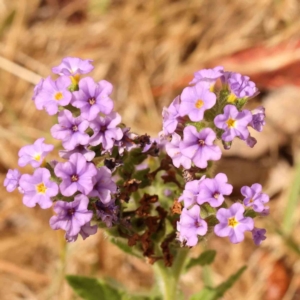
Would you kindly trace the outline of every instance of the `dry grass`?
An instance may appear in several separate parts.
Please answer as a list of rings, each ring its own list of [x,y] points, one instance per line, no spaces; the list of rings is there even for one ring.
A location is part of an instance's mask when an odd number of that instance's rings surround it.
[[[140,133],[146,132],[155,135],[161,128],[161,108],[168,104],[188,81],[194,71],[223,61],[228,68],[246,73],[261,73],[275,70],[300,59],[299,51],[295,46],[299,40],[300,24],[299,18],[300,4],[298,0],[242,0],[172,0],[129,1],[114,0],[13,0],[0,0],[0,115],[0,168],[2,181],[8,168],[17,167],[17,152],[19,148],[41,136],[51,139],[49,129],[55,120],[47,117],[45,112],[37,112],[31,100],[33,85],[42,77],[49,76],[51,66],[57,65],[64,56],[76,56],[93,59],[96,67],[92,75],[97,79],[106,79],[113,82],[116,107],[122,114],[124,122]],[[63,280],[64,273],[92,274],[116,279],[132,290],[141,290],[149,288],[153,282],[149,266],[122,255],[115,247],[110,245],[102,234],[66,247],[62,234],[50,230],[48,223],[51,212],[38,209],[29,209],[21,205],[21,197],[16,193],[8,194],[1,187],[0,212],[0,299],[61,299],[66,300],[75,298]],[[212,247],[221,249],[213,266],[214,283],[218,283],[245,263],[249,263],[249,269],[242,279],[223,299],[271,300],[282,299],[286,300],[299,299],[295,294],[300,285],[299,278],[300,267],[298,258],[272,230],[272,222],[261,220],[261,225],[270,228],[268,239],[261,248],[255,248],[250,240],[240,245],[233,246],[223,240],[215,239],[209,243]],[[253,174],[263,180],[273,199],[271,206],[275,223],[280,225],[293,173],[293,164],[287,163],[299,153],[298,130],[292,133],[280,132],[276,123],[264,137],[276,136],[249,162],[237,147],[234,153],[233,163],[238,164],[239,175],[232,174],[232,158],[228,159],[219,167],[231,170],[232,181],[238,185],[252,182],[247,174]],[[256,46],[263,46],[267,55],[238,61],[225,58],[236,52]],[[201,274],[199,270],[195,270],[183,277],[183,287],[186,292],[197,291],[201,286]],[[278,44],[285,45],[280,53],[269,55]],[[297,233],[300,225],[297,221],[293,233],[300,243]],[[277,107],[276,101],[271,99],[270,111]],[[300,109],[290,113],[299,114]],[[282,274],[278,279],[274,274]],[[299,207],[294,215],[299,214]]]

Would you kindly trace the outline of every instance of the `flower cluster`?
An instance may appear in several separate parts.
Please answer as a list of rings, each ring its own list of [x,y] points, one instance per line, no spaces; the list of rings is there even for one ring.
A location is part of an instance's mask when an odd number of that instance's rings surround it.
[[[150,138],[147,134],[139,135],[132,132],[122,124],[121,116],[115,111],[111,95],[114,87],[107,80],[96,81],[91,77],[82,77],[93,70],[92,61],[68,57],[51,70],[58,77],[42,79],[34,89],[33,102],[38,110],[44,110],[50,115],[57,115],[57,123],[50,130],[52,137],[61,142],[62,147],[58,152],[58,160],[50,160],[48,155],[54,151],[54,146],[46,143],[44,138],[39,138],[31,145],[27,145],[20,149],[18,163],[21,168],[29,164],[34,170],[32,174],[22,174],[17,170],[8,170],[4,185],[9,193],[17,188],[23,196],[23,204],[31,208],[38,204],[42,209],[53,207],[55,215],[50,218],[50,225],[54,230],[63,229],[68,242],[76,241],[79,234],[84,239],[96,233],[98,227],[108,228],[110,235],[127,240],[129,246],[136,247],[152,263],[162,258],[166,266],[172,265],[174,249],[182,245],[193,246],[197,244],[199,237],[207,236],[212,230],[219,237],[228,236],[232,244],[243,241],[245,231],[251,231],[256,246],[265,239],[265,229],[255,228],[253,218],[257,215],[267,215],[269,197],[263,193],[261,185],[256,183],[250,187],[244,186],[241,190],[244,199],[229,206],[226,197],[231,195],[233,189],[225,174],[221,173],[211,176],[212,163],[222,157],[221,140],[225,149],[229,149],[235,137],[243,140],[252,148],[257,141],[249,134],[248,126],[260,132],[265,124],[265,112],[263,106],[251,111],[242,108],[248,100],[257,94],[256,85],[245,75],[224,71],[223,67],[198,71],[190,83],[163,112],[163,129],[158,138]],[[178,201],[173,201],[176,195],[180,195]],[[154,190],[157,194],[147,194]]]
[[[181,95],[176,97],[169,107],[163,109],[163,129],[162,134],[167,141],[165,148],[175,167],[190,170],[193,175],[198,172],[202,174],[209,174],[210,162],[219,160],[222,154],[220,146],[216,142],[221,140],[225,149],[229,150],[235,137],[246,142],[248,146],[253,147],[257,141],[249,135],[249,126],[260,132],[265,124],[265,112],[263,106],[251,111],[242,108],[249,99],[258,93],[256,86],[248,77],[237,73],[227,72],[220,66],[213,69],[206,69],[196,72],[189,86],[182,91]],[[179,202],[183,201],[184,205],[177,227],[180,241],[189,246],[194,246],[198,241],[197,235],[204,236],[208,230],[207,220],[212,221],[212,215],[217,223],[214,227],[215,234],[219,236],[229,236],[231,243],[241,242],[244,238],[243,231],[252,231],[255,244],[259,244],[264,238],[265,231],[256,229],[252,218],[248,216],[250,210],[261,215],[268,210],[263,205],[270,200],[267,195],[262,193],[262,186],[254,183],[251,187],[242,187],[241,192],[245,198],[243,202],[244,206],[238,202],[227,208],[224,196],[230,196],[233,187],[227,183],[227,178],[225,174],[220,173],[213,178],[203,177],[193,180],[194,176],[186,184],[182,194],[179,198]],[[219,89],[216,88],[218,80],[220,81]],[[199,217],[204,215],[206,219]]]
[[[29,164],[35,169],[32,175],[28,174],[21,175],[18,170],[10,170],[4,183],[9,193],[18,187],[23,196],[23,204],[29,207],[34,207],[37,203],[43,210],[52,206],[56,215],[50,219],[50,226],[54,229],[65,229],[67,242],[75,241],[79,233],[84,239],[90,235],[96,233],[98,225],[91,225],[92,219],[103,219],[103,209],[98,208],[96,203],[100,202],[104,205],[113,206],[115,200],[113,196],[117,190],[117,186],[113,180],[111,171],[105,166],[99,167],[92,161],[96,155],[90,146],[97,146],[101,154],[111,151],[115,144],[120,143],[128,135],[118,126],[121,122],[121,116],[113,111],[113,102],[110,96],[113,88],[111,84],[104,80],[96,83],[90,76],[80,79],[81,75],[86,74],[93,70],[92,61],[69,57],[64,59],[60,65],[52,69],[53,73],[58,74],[58,78],[54,80],[50,77],[41,80],[39,84],[35,87],[33,100],[38,110],[44,110],[50,115],[58,114],[58,123],[51,128],[51,133],[54,138],[62,142],[63,150],[59,150],[59,155],[68,161],[62,162],[52,161],[46,163],[45,158],[54,149],[54,145],[44,144],[45,138],[37,139],[33,145],[26,145],[19,152],[19,166],[23,167]],[[122,144],[124,149],[135,146],[128,137],[127,144]],[[113,222],[118,222],[116,215],[111,222],[103,221],[108,226],[112,226]]]

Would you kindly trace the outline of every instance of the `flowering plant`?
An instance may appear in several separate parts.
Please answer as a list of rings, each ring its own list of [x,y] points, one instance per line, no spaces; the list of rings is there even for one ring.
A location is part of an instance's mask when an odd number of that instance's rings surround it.
[[[104,283],[88,278],[69,276],[68,281],[84,299],[180,299],[181,295],[177,285],[181,272],[197,264],[204,265],[212,262],[216,253],[209,249],[196,259],[189,259],[187,255],[190,248],[213,237],[213,233],[219,237],[228,237],[233,244],[243,242],[246,231],[251,234],[256,245],[264,241],[266,230],[254,227],[254,217],[268,215],[269,211],[266,205],[270,198],[262,192],[262,186],[258,183],[240,188],[243,199],[232,202],[229,198],[233,189],[225,173],[214,174],[213,163],[221,159],[222,147],[228,151],[235,138],[243,140],[251,148],[257,141],[249,134],[249,127],[261,132],[265,123],[265,112],[263,106],[251,111],[242,108],[259,91],[249,77],[236,73],[224,71],[223,67],[201,70],[195,73],[193,79],[163,112],[163,127],[157,138],[152,138],[146,134],[140,135],[134,133],[122,123],[121,117],[115,110],[111,96],[113,85],[104,79],[96,83],[91,77],[81,77],[93,70],[92,61],[69,57],[51,71],[59,76],[55,81],[50,77],[41,80],[34,90],[33,101],[38,110],[44,110],[50,115],[57,115],[58,122],[50,130],[53,137],[62,142],[62,149],[57,152],[61,160],[47,160],[48,153],[54,150],[54,145],[46,144],[44,138],[40,138],[31,145],[27,145],[20,149],[18,163],[21,168],[29,164],[34,168],[33,174],[21,174],[17,169],[8,171],[4,184],[9,193],[17,188],[22,195],[24,205],[31,207],[38,205],[43,209],[53,207],[54,213],[49,222],[52,229],[65,231],[66,242],[75,242],[79,235],[84,239],[96,233],[99,227],[105,229],[112,242],[126,252],[141,258],[145,257],[148,263],[153,264],[158,275],[160,291],[150,296],[140,297],[131,296]],[[222,296],[245,269],[241,269],[220,286],[207,288],[194,295],[191,299],[217,299]]]

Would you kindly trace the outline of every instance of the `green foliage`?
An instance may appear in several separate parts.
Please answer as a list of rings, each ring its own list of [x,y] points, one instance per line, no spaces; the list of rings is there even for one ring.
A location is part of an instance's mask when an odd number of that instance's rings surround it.
[[[295,218],[295,213],[297,206],[299,202],[300,188],[300,159],[297,165],[295,176],[290,189],[290,193],[286,207],[284,214],[282,228],[285,234],[290,234],[293,227],[293,225],[295,221],[294,216]]]
[[[216,255],[216,251],[214,250],[208,250],[204,252],[197,258],[191,259],[188,264],[187,263],[186,270],[187,270],[193,267],[198,265],[203,266],[211,264],[214,260]]]
[[[129,295],[123,291],[114,288],[106,283],[95,278],[86,277],[82,276],[68,275],[67,274],[66,279],[76,294],[84,300],[161,300],[161,298],[157,296],[130,295]]]
[[[148,168],[141,170],[135,172],[133,176],[133,178],[134,178],[141,181],[141,183],[139,185],[140,188],[143,188],[147,186],[151,183],[148,177],[147,176],[148,173],[149,175],[150,169]]]
[[[190,299],[191,300],[216,300],[220,299],[224,295],[226,291],[230,289],[233,285],[240,277],[247,267],[243,265],[243,267],[239,269],[236,273],[229,277],[226,281],[214,288],[210,287],[206,287],[198,293],[193,295]]]
[[[140,258],[142,258],[142,257],[138,252],[134,251],[134,247],[130,247],[126,242],[121,240],[122,239],[116,239],[112,238],[111,241],[111,242],[119,248],[124,252],[133,256]]]
[[[257,215],[257,214],[254,210],[250,209],[246,209],[244,213],[244,216],[247,217],[255,218]]]
[[[95,278],[83,277],[85,276],[66,275],[66,279],[76,294],[83,298],[85,300],[120,300],[122,296],[121,292],[100,281]]]

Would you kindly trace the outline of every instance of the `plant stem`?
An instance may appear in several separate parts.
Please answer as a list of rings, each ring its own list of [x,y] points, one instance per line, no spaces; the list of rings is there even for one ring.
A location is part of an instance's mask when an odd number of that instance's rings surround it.
[[[188,252],[189,249],[181,248],[183,249],[178,249],[177,254],[174,261],[173,266],[169,268],[164,265],[163,261],[157,261],[154,266],[156,272],[158,284],[162,294],[164,300],[171,300],[178,299],[177,295],[178,291],[178,282],[183,269]]]

